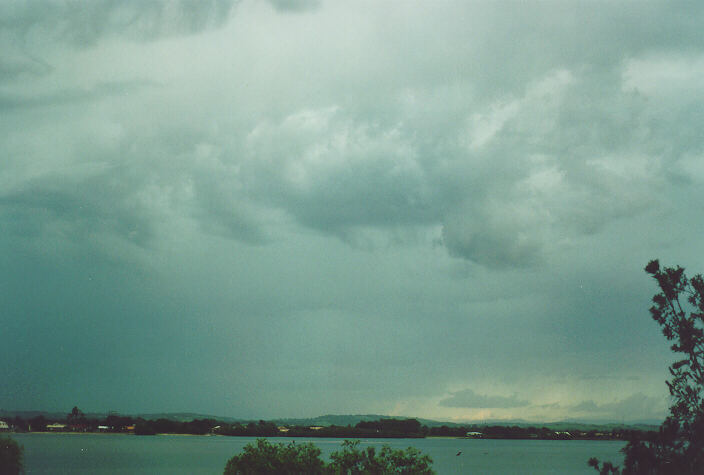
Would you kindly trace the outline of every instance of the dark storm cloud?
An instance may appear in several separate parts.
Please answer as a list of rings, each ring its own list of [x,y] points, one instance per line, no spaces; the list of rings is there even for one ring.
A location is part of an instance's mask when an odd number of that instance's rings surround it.
[[[106,173],[96,175],[88,179],[76,181],[66,177],[58,177],[28,184],[22,189],[0,194],[0,217],[4,222],[5,231],[19,237],[23,236],[45,240],[68,240],[79,249],[81,245],[98,244],[103,233],[140,246],[146,246],[154,234],[154,216],[148,213],[147,208],[140,205],[135,196],[125,189],[128,185],[118,170],[110,170]]]
[[[49,74],[53,69],[53,67],[39,59],[24,55],[0,53],[0,82],[4,82],[19,79],[25,77],[37,77]]]
[[[288,12],[304,12],[314,10],[320,7],[321,3],[321,0],[268,0],[271,5],[279,11]]]
[[[148,40],[166,36],[197,33],[206,29],[220,26],[226,21],[235,2],[231,0],[211,0],[207,1],[191,0],[163,1],[158,0],[136,1],[126,1],[101,0],[90,2],[83,2],[68,0],[45,1],[38,0],[26,2],[5,2],[0,8],[0,33],[9,34],[23,41],[30,41],[39,38],[51,41],[56,40],[67,41],[75,45],[90,46],[103,36],[122,36],[136,40]]]
[[[439,406],[462,408],[515,408],[527,406],[531,403],[525,400],[521,400],[515,395],[509,397],[501,396],[492,396],[479,394],[470,389],[466,389],[454,393],[448,398],[444,399],[439,402]]]
[[[111,96],[119,96],[138,91],[143,88],[148,87],[154,87],[159,85],[146,81],[123,81],[119,82],[110,82],[100,83],[91,88],[79,89],[66,89],[42,93],[27,94],[25,93],[0,93],[0,109],[20,109],[41,107],[48,106],[58,106],[99,100]]]

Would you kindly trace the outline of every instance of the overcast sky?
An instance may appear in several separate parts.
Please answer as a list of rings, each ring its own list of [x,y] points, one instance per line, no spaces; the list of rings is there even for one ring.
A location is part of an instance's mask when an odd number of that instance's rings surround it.
[[[301,417],[333,413],[374,413],[453,420],[658,419],[667,412],[667,367],[674,357],[647,309],[656,286],[642,270],[650,258],[704,272],[704,8],[700,2],[341,2],[329,1],[106,1],[1,2],[0,12],[0,408],[136,412],[188,411],[246,418]]]

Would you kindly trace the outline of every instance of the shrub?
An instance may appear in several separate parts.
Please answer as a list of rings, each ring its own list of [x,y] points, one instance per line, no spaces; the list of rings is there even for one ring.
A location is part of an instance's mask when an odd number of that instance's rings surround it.
[[[333,452],[331,456],[331,462],[328,466],[328,473],[335,474],[355,475],[370,474],[380,475],[393,474],[414,474],[425,475],[434,473],[431,468],[432,460],[429,456],[421,454],[419,450],[410,447],[405,450],[394,450],[386,444],[377,456],[375,447],[368,447],[364,450],[359,450],[359,441],[345,440],[341,451]]]
[[[265,439],[258,439],[255,445],[250,443],[244,448],[242,453],[233,457],[228,461],[224,471],[224,475],[265,474],[280,474],[284,475],[301,474],[323,474],[325,465],[320,457],[321,451],[313,443],[301,444],[296,445],[293,441],[287,445],[282,443],[272,444]]]
[[[328,465],[320,457],[321,451],[313,443],[299,444],[292,442],[287,445],[282,443],[272,444],[265,439],[258,439],[256,443],[245,446],[242,453],[233,457],[228,461],[224,471],[224,475],[267,474],[289,474],[373,475],[406,474],[430,475],[434,473],[431,468],[432,460],[429,456],[423,455],[416,449],[410,447],[405,450],[394,450],[385,445],[379,453],[371,446],[361,451],[358,441],[345,440],[341,451],[332,452],[331,461]]]

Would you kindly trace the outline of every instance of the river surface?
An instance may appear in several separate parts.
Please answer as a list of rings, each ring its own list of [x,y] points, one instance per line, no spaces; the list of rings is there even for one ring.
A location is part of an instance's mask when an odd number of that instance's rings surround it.
[[[228,459],[241,451],[244,446],[257,440],[249,437],[161,435],[157,436],[140,436],[117,434],[53,434],[30,433],[10,435],[25,447],[25,467],[28,474],[221,474]],[[430,438],[426,439],[361,439],[361,447],[372,445],[380,449],[385,443],[396,449],[412,446],[432,457],[434,470],[439,474],[483,473],[500,474],[538,474],[543,473],[566,474],[596,474],[586,463],[591,456],[621,464],[624,458],[619,451],[625,444],[619,441],[486,440],[474,439]],[[314,438],[269,438],[273,442],[313,442],[320,448],[326,461],[329,453],[341,448],[342,439]]]

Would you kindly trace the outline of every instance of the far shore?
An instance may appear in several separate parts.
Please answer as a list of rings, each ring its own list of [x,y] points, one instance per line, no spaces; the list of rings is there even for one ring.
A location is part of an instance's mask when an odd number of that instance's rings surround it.
[[[390,439],[387,437],[356,437],[352,436],[342,437],[319,437],[304,435],[293,436],[289,435],[261,436],[242,435],[204,434],[161,433],[146,435],[139,435],[139,437],[162,436],[185,437],[227,437],[262,438],[269,439],[273,438],[282,439],[308,439],[312,438],[329,439],[341,439],[359,440],[366,439]],[[617,441],[623,439],[606,437],[594,438],[577,438],[555,439],[525,438],[495,437],[476,437],[432,435],[427,435],[424,439],[476,440],[547,440],[576,441],[580,440],[599,441]],[[78,436],[85,435],[106,435],[137,436],[137,434],[130,432],[87,432],[55,431],[34,431],[30,432],[6,432],[0,433],[0,435],[15,435],[19,434],[26,435],[74,435]],[[395,439],[416,439],[419,437],[392,437]]]

